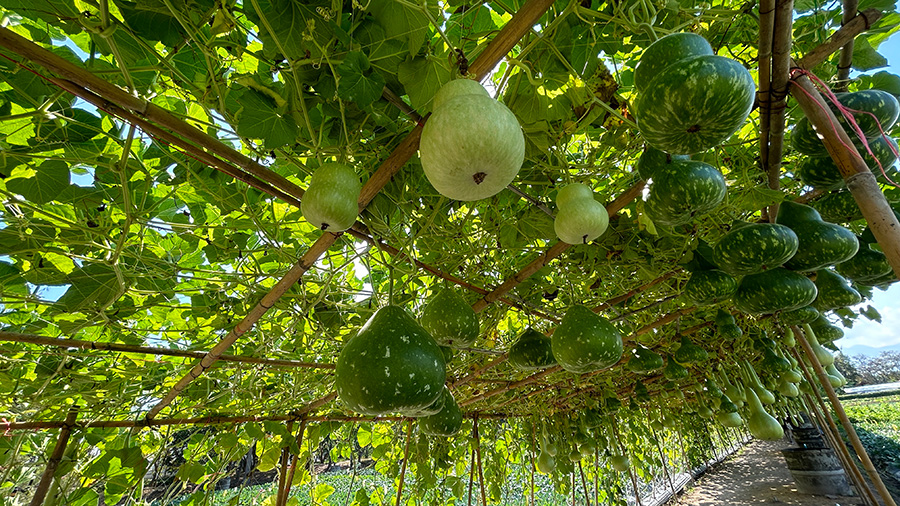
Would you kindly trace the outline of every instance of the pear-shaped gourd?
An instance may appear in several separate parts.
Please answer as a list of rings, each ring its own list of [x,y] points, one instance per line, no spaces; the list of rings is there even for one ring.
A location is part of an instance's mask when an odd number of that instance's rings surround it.
[[[358,200],[361,189],[361,184],[354,170],[345,164],[337,163],[326,163],[319,167],[312,176],[310,184],[303,196],[301,203],[301,211],[304,217],[308,222],[321,230],[337,233],[349,229],[356,220],[358,213]]]
[[[469,201],[484,199],[500,192],[514,179],[521,167],[525,151],[524,135],[516,117],[506,106],[490,97],[480,84],[472,82],[462,84],[452,81],[440,89],[435,99],[435,107],[422,132],[419,150],[423,169],[429,181],[439,193],[451,199]]]
[[[772,441],[781,440],[784,436],[783,428],[780,423],[773,417],[766,412],[753,389],[747,388],[747,398],[749,413],[747,424],[750,431],[753,436],[758,439]]]
[[[730,275],[723,271],[715,269],[709,270],[699,270],[693,272],[683,291],[684,296],[693,303],[699,305],[715,304],[727,300],[734,294],[737,289],[737,281]]]
[[[797,386],[794,382],[790,382],[785,379],[780,382],[778,388],[780,394],[786,397],[798,397],[800,392]]]
[[[779,311],[790,310],[806,306],[814,301],[817,294],[816,285],[802,274],[782,268],[776,268],[745,276],[739,284],[738,289],[733,298],[736,307],[743,312],[751,314],[771,314]]]
[[[658,169],[677,160],[688,160],[690,157],[686,155],[671,155],[655,148],[651,146],[646,146],[644,151],[636,163],[636,168],[641,179],[647,180],[651,179]]]
[[[601,236],[609,226],[609,216],[605,207],[594,199],[592,190],[588,186],[578,183],[573,183],[562,188],[559,192],[557,198],[558,211],[554,223],[554,229],[560,240],[569,244],[585,244]]]
[[[839,388],[846,385],[847,381],[843,374],[839,372],[837,368],[832,364],[825,367],[825,371],[831,383],[833,388]]]
[[[801,373],[798,369],[791,368],[783,373],[781,377],[782,381],[787,381],[791,383],[799,383],[803,378]]]
[[[674,360],[672,356],[667,356],[667,364],[663,371],[663,374],[666,379],[670,381],[677,381],[689,377],[689,371],[684,367]]]
[[[648,216],[657,224],[673,226],[688,223],[695,217],[709,212],[721,203],[727,192],[727,187],[723,176],[715,167],[700,161],[690,160],[677,160],[659,169],[654,176],[645,205]]]
[[[885,255],[880,251],[871,249],[870,244],[860,244],[860,248],[854,257],[844,262],[837,264],[836,269],[842,276],[850,280],[863,284],[877,280],[892,273],[892,268],[888,262]]]
[[[858,304],[862,300],[859,292],[855,290],[845,278],[830,269],[821,269],[817,271],[815,283],[818,291],[817,297],[813,304],[814,307],[821,312],[854,305]]]
[[[716,418],[719,423],[726,427],[733,427],[731,428],[741,427],[743,424],[743,420],[737,411],[733,412],[720,411],[716,414]]]
[[[762,370],[770,374],[778,376],[791,369],[791,363],[786,359],[776,354],[772,348],[766,347],[764,350],[764,358],[760,365],[761,365]]]
[[[449,288],[441,288],[427,303],[420,318],[420,323],[440,345],[459,348],[469,346],[475,342],[479,335],[479,323],[477,315],[469,304],[455,291]]]
[[[339,398],[349,409],[367,415],[379,415],[396,412],[408,416],[418,416],[435,404],[442,394],[445,380],[445,365],[443,353],[432,337],[403,309],[397,306],[385,306],[377,311],[344,346],[337,360],[335,372],[335,384]]]
[[[717,311],[717,315],[715,320],[717,331],[722,338],[729,340],[736,340],[742,336],[743,332],[739,326],[737,325],[733,315],[720,310]]]
[[[541,451],[536,461],[536,467],[539,472],[544,474],[548,474],[552,473],[555,469],[556,465],[554,457],[545,451]]]
[[[765,223],[746,224],[734,229],[720,239],[713,249],[713,260],[720,269],[732,275],[741,275],[752,274],[769,269],[779,267],[792,258],[799,248],[799,240],[796,234],[788,227],[784,225]]]
[[[623,455],[615,455],[610,457],[610,463],[612,467],[615,471],[622,472],[628,471],[630,462],[628,457]]]
[[[811,328],[815,333],[817,341],[822,344],[826,343],[830,343],[842,338],[844,334],[843,330],[841,328],[834,325],[824,316],[820,314],[816,319],[809,324]]]
[[[439,402],[440,410],[435,414],[423,417],[419,420],[420,428],[424,433],[434,436],[451,436],[457,433],[461,429],[463,418],[462,412],[449,389],[444,386]]]
[[[510,348],[508,352],[508,362],[516,368],[520,370],[529,370],[540,369],[552,366],[556,364],[556,360],[552,354],[551,339],[531,328],[528,328],[520,335]]]
[[[641,345],[637,345],[632,351],[632,356],[626,364],[626,368],[635,373],[640,374],[650,374],[658,370],[663,368],[665,364],[662,356]]]
[[[800,325],[814,321],[819,317],[819,311],[815,308],[811,306],[807,306],[791,310],[780,312],[778,316],[782,324],[787,325]]]
[[[610,367],[619,361],[624,350],[620,332],[607,320],[584,306],[574,305],[567,311],[553,335],[551,341],[553,354],[559,364],[567,371],[580,374]]]
[[[799,247],[796,254],[784,265],[790,269],[800,271],[811,271],[834,265],[845,261],[851,258],[857,253],[859,245],[855,235],[844,227],[824,221],[816,210],[808,206],[791,202],[783,202],[779,208],[776,223],[788,226],[795,232],[799,240]]]
[[[568,458],[570,462],[578,462],[582,459],[582,455],[580,451],[577,446],[573,446],[568,455]]]
[[[676,361],[681,364],[693,364],[705,361],[708,359],[708,353],[702,348],[696,345],[684,334],[681,338],[681,342],[679,347],[675,352],[673,356]]]
[[[804,324],[803,327],[806,338],[818,361],[824,366],[832,365],[834,362],[834,356],[820,345],[815,333],[809,324]]]

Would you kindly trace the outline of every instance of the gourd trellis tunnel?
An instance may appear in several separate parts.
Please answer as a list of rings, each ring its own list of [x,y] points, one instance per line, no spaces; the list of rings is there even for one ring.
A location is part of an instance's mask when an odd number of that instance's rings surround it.
[[[894,504],[840,406],[832,384],[841,384],[826,349],[856,317],[880,318],[875,308],[850,309],[895,280],[900,268],[900,226],[890,206],[900,201],[893,181],[900,77],[873,70],[886,64],[876,47],[900,27],[894,3],[876,0],[723,2],[628,0],[391,1],[207,0],[3,0],[0,10],[0,295],[0,431],[0,504],[142,504],[162,500],[207,505],[221,482],[250,453],[257,472],[275,471],[277,486],[266,504],[294,504],[300,485],[318,503],[447,503],[496,501],[534,497],[535,468],[573,501],[619,503],[664,476],[672,489],[671,464],[690,469],[717,457],[747,436],[778,439],[784,422],[804,413],[822,426],[866,504]],[[313,460],[325,450],[338,460],[373,457],[380,482],[358,478],[344,498],[316,479]],[[856,455],[839,442],[832,409],[843,424]],[[875,489],[856,468],[859,458]]]

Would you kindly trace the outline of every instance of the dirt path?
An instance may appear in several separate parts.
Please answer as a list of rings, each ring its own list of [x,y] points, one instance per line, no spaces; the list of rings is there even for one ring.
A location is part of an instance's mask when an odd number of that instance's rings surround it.
[[[746,446],[737,456],[724,462],[700,478],[697,483],[682,496],[668,503],[668,506],[682,505],[699,506],[737,506],[767,504],[781,504],[801,506],[853,506],[862,505],[862,501],[857,497],[830,497],[802,494],[797,491],[780,450],[789,446],[785,441],[771,442],[755,441]]]

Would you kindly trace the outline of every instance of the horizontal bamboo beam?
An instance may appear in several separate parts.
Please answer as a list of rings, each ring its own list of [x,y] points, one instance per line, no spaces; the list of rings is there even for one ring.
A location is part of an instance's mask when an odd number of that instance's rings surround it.
[[[874,23],[880,19],[883,13],[876,9],[868,9],[859,13],[830,36],[829,39],[809,52],[802,58],[796,62],[797,66],[806,69],[811,69],[823,62],[833,54],[855,38],[859,34],[869,29]]]
[[[271,421],[284,422],[288,421],[305,420],[309,422],[348,422],[371,423],[415,420],[415,418],[396,416],[384,416],[380,417],[328,415],[305,416],[294,414],[286,415],[242,416],[220,416],[177,418],[160,418],[152,420],[139,419],[135,420],[102,420],[71,424],[73,428],[81,429],[100,428],[150,428],[168,426],[194,425],[198,426],[247,423]],[[45,420],[47,421],[7,422],[0,422],[0,429],[11,431],[20,430],[47,430],[65,428],[68,422],[61,420]],[[511,413],[485,413],[477,411],[463,413],[464,418],[498,419],[517,418],[523,416]]]
[[[76,348],[84,350],[96,350],[192,358],[203,358],[207,352],[191,351],[157,347],[149,347],[106,342],[87,341],[72,339],[62,339],[28,334],[0,331],[0,341],[24,343],[63,348]],[[229,362],[255,364],[284,367],[324,369],[335,369],[335,364],[323,364],[284,359],[274,359],[245,356],[223,355],[218,360]]]

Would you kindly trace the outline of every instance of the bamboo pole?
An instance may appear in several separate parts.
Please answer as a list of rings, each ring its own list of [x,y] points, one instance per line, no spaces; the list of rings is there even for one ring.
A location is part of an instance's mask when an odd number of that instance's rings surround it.
[[[283,447],[281,456],[279,462],[280,467],[276,494],[276,506],[282,506],[287,498],[284,497],[285,489],[285,482],[287,475],[288,467],[288,463],[290,456],[290,445]],[[290,435],[292,431],[293,425],[293,420],[289,420],[287,423],[287,431]]]
[[[78,406],[73,406],[69,411],[64,422],[55,446],[45,468],[29,506],[41,506],[44,502],[45,497],[53,481],[55,472],[60,463],[64,453],[78,414]]]
[[[870,506],[880,506],[873,492],[865,481],[849,453],[843,440],[840,438],[833,420],[826,421],[826,414],[812,401],[812,397],[808,394],[804,394],[804,403],[817,422],[816,424],[820,429],[831,447],[837,454],[842,466],[866,504]],[[822,408],[826,408],[820,396],[816,396]],[[811,378],[808,371],[805,371],[805,375]]]
[[[771,84],[768,107],[770,115],[769,120],[768,156],[766,169],[767,181],[769,188],[776,190],[780,189],[781,166],[783,155],[783,147],[785,127],[785,116],[787,91],[790,77],[790,52],[792,40],[793,0],[775,0],[774,26],[772,35]],[[774,222],[778,209],[778,203],[769,207],[769,221]]]
[[[674,269],[658,277],[653,280],[627,292],[627,293],[617,296],[594,307],[592,310],[598,313],[628,299],[657,285],[669,279],[673,276],[681,271],[680,267],[679,269]]]
[[[860,12],[849,21],[845,21],[840,29],[833,33],[826,41],[809,52],[802,58],[796,62],[800,68],[811,69],[824,61],[836,51],[847,45],[850,41],[854,40],[856,36],[870,28],[874,23],[880,19],[883,13],[876,9],[870,8]]]
[[[388,416],[376,417],[333,415],[320,415],[304,417],[302,413],[295,412],[287,415],[247,416],[220,416],[181,418],[158,418],[148,421],[143,419],[133,420],[99,420],[74,424],[80,428],[126,428],[135,429],[179,425],[192,425],[201,426],[245,423],[271,421],[287,421],[302,418],[310,422],[362,422],[369,423],[392,422],[414,420],[414,418],[399,416]],[[0,430],[6,431],[19,430],[35,430],[58,429],[65,427],[67,423],[63,420],[45,420],[41,421],[17,422],[0,422]],[[502,420],[527,416],[513,413],[496,413],[468,412],[463,414],[464,418],[472,418],[477,415],[481,419],[498,419]]]
[[[847,134],[808,77],[801,73],[797,73],[793,81],[795,85],[791,89],[792,94],[803,109],[811,124],[823,138],[823,143],[843,176],[852,195],[894,271],[900,273],[900,224],[889,205],[876,180],[876,176],[867,166]]]
[[[63,339],[4,331],[0,331],[0,341],[24,343],[64,348],[76,348],[86,350],[93,350],[110,351],[191,358],[202,358],[206,352],[199,352],[158,347],[148,347],[116,343]],[[334,369],[334,364],[321,364],[285,359],[272,359],[256,357],[229,355],[222,355],[219,360],[227,362],[258,364],[270,366],[302,368]]]
[[[586,480],[581,460],[578,461],[578,466],[581,478],[582,483],[586,506],[590,506],[591,502],[589,496],[589,491]]]
[[[476,415],[473,419],[473,434],[475,450],[479,485],[482,503],[481,501],[482,506],[486,506],[487,505],[483,472],[482,459],[480,443],[480,436],[478,428],[478,423],[479,419]]]
[[[296,441],[298,449],[298,453],[293,455],[291,462],[288,476],[284,486],[283,503],[275,505],[278,506],[286,506],[290,493],[296,470],[298,463],[300,451],[307,423],[307,418],[302,418],[300,424],[296,437]]]
[[[771,72],[773,36],[775,20],[775,0],[760,0],[759,9],[758,80],[758,98],[760,114],[760,165],[762,170],[767,171],[769,165],[770,145],[771,89]],[[768,221],[774,221],[774,214],[770,208],[764,210],[768,215]],[[773,182],[772,175],[768,173],[768,184],[771,189],[774,183],[780,185],[780,181]]]
[[[408,466],[410,444],[412,436],[412,418],[407,423],[406,440],[405,444],[403,461],[399,478],[399,482],[396,499],[395,506],[399,506],[401,502],[405,479],[406,470]]]
[[[562,370],[562,367],[557,365],[543,370],[533,374],[523,379],[504,387],[497,388],[465,400],[459,403],[460,407],[469,405],[484,399],[513,390],[520,387],[534,382],[548,375]]]
[[[842,405],[828,379],[825,371],[799,327],[792,326],[797,341],[802,347],[830,401],[833,409],[839,418],[850,441],[862,464],[886,506],[897,506],[894,500],[886,487],[859,438]]]
[[[854,40],[850,39],[841,49],[837,68],[838,72],[836,78],[837,82],[836,87],[836,91],[847,91],[849,83],[849,76],[852,64],[854,45]],[[859,3],[858,0],[843,0],[842,26],[846,24],[856,17]]]
[[[873,492],[863,477],[858,467],[851,456],[844,442],[839,436],[838,428],[831,416],[825,416],[828,410],[822,398],[815,387],[816,383],[809,369],[795,348],[791,348],[791,352],[796,359],[803,375],[815,394],[815,398],[818,403],[820,410],[812,403],[810,394],[804,394],[809,405],[816,410],[816,416],[820,415],[819,411],[821,411],[821,421],[819,425],[824,431],[826,426],[828,431],[832,434],[833,440],[832,448],[839,452],[843,457],[845,462],[844,469],[855,477],[854,480],[858,482],[857,488],[863,496],[868,498],[867,502],[874,506],[880,506]]]

